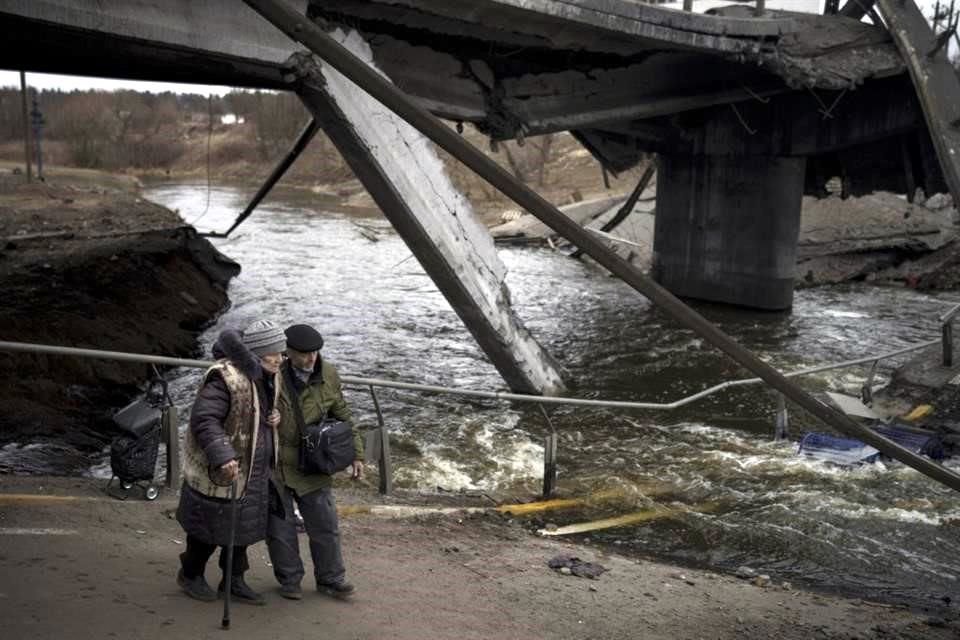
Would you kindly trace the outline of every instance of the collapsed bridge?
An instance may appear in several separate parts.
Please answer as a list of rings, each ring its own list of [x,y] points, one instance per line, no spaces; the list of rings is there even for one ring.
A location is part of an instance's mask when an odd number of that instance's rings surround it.
[[[304,135],[323,127],[514,391],[544,392],[563,386],[555,365],[511,311],[504,270],[488,236],[470,214],[468,202],[437,174],[432,152],[398,119],[336,71],[308,56],[289,34],[307,30],[298,22],[286,36],[246,5],[276,5],[323,28],[422,107],[450,120],[472,122],[494,140],[518,139],[556,131],[571,131],[609,171],[624,171],[652,151],[660,157],[654,277],[668,290],[678,295],[767,309],[790,307],[801,195],[822,193],[827,179],[840,175],[846,192],[854,195],[881,188],[913,194],[916,188],[958,194],[957,124],[960,120],[960,91],[941,45],[911,1],[879,0],[876,10],[858,0],[828,16],[727,7],[704,16],[626,0],[487,0],[472,2],[433,2],[426,0],[355,0],[260,2],[163,0],[0,0],[0,21],[7,36],[0,45],[4,66],[36,71],[294,90],[316,118]],[[860,21],[869,11],[873,25]]]
[[[441,118],[472,122],[496,141],[569,130],[612,173],[632,167],[649,151],[659,154],[655,277],[672,292],[685,296],[766,309],[790,307],[801,194],[824,195],[827,180],[840,175],[845,194],[858,195],[881,189],[902,193],[945,191],[948,186],[936,154],[939,131],[932,133],[924,114],[924,98],[911,87],[910,58],[899,53],[895,30],[860,21],[866,11],[879,22],[873,7],[855,0],[832,16],[766,11],[738,4],[700,15],[627,0],[485,0],[481,2],[436,2],[429,0],[302,0],[291,4],[327,28],[356,29],[371,46],[374,63],[402,90]],[[5,65],[28,70],[289,89],[298,81],[286,66],[296,46],[247,8],[229,0],[190,4],[181,0],[121,2],[11,1],[0,2],[0,17],[9,36],[0,47]],[[911,23],[902,29],[921,58],[945,57],[912,3],[880,2],[887,20],[897,15]],[[939,92],[947,124],[960,119],[959,97]]]

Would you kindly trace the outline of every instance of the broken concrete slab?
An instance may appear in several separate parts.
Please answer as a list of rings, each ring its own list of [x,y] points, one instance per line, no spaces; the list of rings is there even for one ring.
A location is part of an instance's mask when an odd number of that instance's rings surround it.
[[[880,192],[863,197],[843,199],[835,196],[821,199],[804,197],[800,239],[798,245],[798,262],[820,256],[894,248],[924,252],[936,250],[953,240],[957,233],[946,214],[928,209],[922,205],[909,203],[902,197],[886,192]]]
[[[548,236],[552,237],[557,234],[532,215],[522,214],[518,217],[506,212],[505,217],[512,218],[505,223],[490,228],[490,234],[496,240],[505,240],[526,239],[532,241],[542,241]],[[558,207],[563,213],[579,224],[584,225],[611,209],[615,211],[618,205],[623,203],[625,197],[617,195],[615,196],[605,196]]]
[[[469,201],[454,187],[432,143],[405,122],[334,69],[304,54],[294,61],[304,80],[299,94],[400,235],[514,392],[555,394],[564,387],[558,366],[527,330],[513,310],[505,279],[507,271],[497,253],[491,236],[476,217]],[[370,66],[374,66],[370,47],[357,32],[336,30],[332,36]]]
[[[860,198],[803,198],[796,270],[796,285],[802,287],[864,279],[880,281],[905,281],[935,288],[949,288],[951,282],[960,282],[960,261],[952,245],[960,234],[954,220],[956,214],[948,197],[930,198],[929,203],[945,205],[937,211],[918,203],[912,204],[896,194],[880,192]],[[616,230],[603,236],[619,254],[645,270],[651,267],[656,187],[652,185],[646,190],[633,211]],[[599,229],[619,208],[625,199],[623,195],[570,205],[561,209],[588,228]],[[525,243],[546,244],[547,229],[531,216],[521,215],[515,219],[492,228],[491,232],[498,240],[521,239]]]

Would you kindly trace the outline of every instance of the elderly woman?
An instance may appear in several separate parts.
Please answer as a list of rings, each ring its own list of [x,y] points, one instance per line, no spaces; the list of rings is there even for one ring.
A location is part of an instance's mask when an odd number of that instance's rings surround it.
[[[233,562],[230,587],[232,600],[253,604],[265,604],[265,599],[246,584],[242,575],[249,569],[246,547],[265,538],[268,515],[268,491],[271,469],[276,463],[276,428],[280,416],[274,407],[279,390],[276,376],[285,346],[285,335],[274,322],[262,320],[253,323],[241,333],[231,330],[223,331],[214,346],[212,355],[219,360],[206,371],[194,404],[184,447],[184,481],[176,517],[186,533],[186,550],[180,555],[181,565],[176,581],[187,595],[200,601],[213,601],[218,597],[204,578],[206,563],[217,547],[221,547],[219,567],[226,573],[227,547],[230,543],[230,486],[237,482],[237,499]],[[221,579],[218,591],[222,594],[226,587]]]

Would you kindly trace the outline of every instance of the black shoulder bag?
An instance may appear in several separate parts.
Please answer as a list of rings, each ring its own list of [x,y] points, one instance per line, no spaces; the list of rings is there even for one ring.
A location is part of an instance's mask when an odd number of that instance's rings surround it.
[[[354,434],[349,423],[324,417],[317,423],[305,424],[292,372],[289,367],[284,367],[284,377],[290,393],[290,399],[300,435],[300,441],[298,451],[298,472],[307,475],[325,474],[331,475],[349,467],[355,460]]]

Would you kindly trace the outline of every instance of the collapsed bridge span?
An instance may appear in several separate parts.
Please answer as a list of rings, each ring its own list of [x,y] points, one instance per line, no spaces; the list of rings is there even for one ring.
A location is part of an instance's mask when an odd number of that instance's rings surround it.
[[[880,188],[912,195],[917,186],[929,194],[955,185],[956,163],[950,164],[950,100],[960,103],[958,83],[903,52],[921,46],[935,62],[945,53],[930,50],[914,2],[879,4],[886,20],[905,16],[893,37],[884,26],[862,22],[854,9],[824,16],[731,6],[701,15],[625,0],[485,0],[467,3],[420,0],[289,0],[284,5],[326,29],[356,30],[370,46],[373,62],[397,87],[434,114],[460,122],[471,122],[496,141],[569,130],[611,172],[627,170],[652,151],[660,155],[653,275],[674,294],[765,309],[790,307],[801,195],[824,193],[827,180],[841,175],[845,194],[863,194]],[[250,8],[233,1],[139,0],[128,1],[0,0],[0,22],[9,36],[0,46],[5,66],[30,70],[298,90],[304,85],[290,62],[301,47],[268,25]],[[506,296],[455,298],[467,288],[459,271],[476,267],[441,267],[451,278],[447,296],[465,319],[509,303]],[[498,323],[485,321],[493,339],[477,339],[495,362],[516,360],[517,351]],[[938,91],[918,98],[910,83],[928,72],[937,75]],[[361,138],[367,125],[362,117],[348,124]]]

